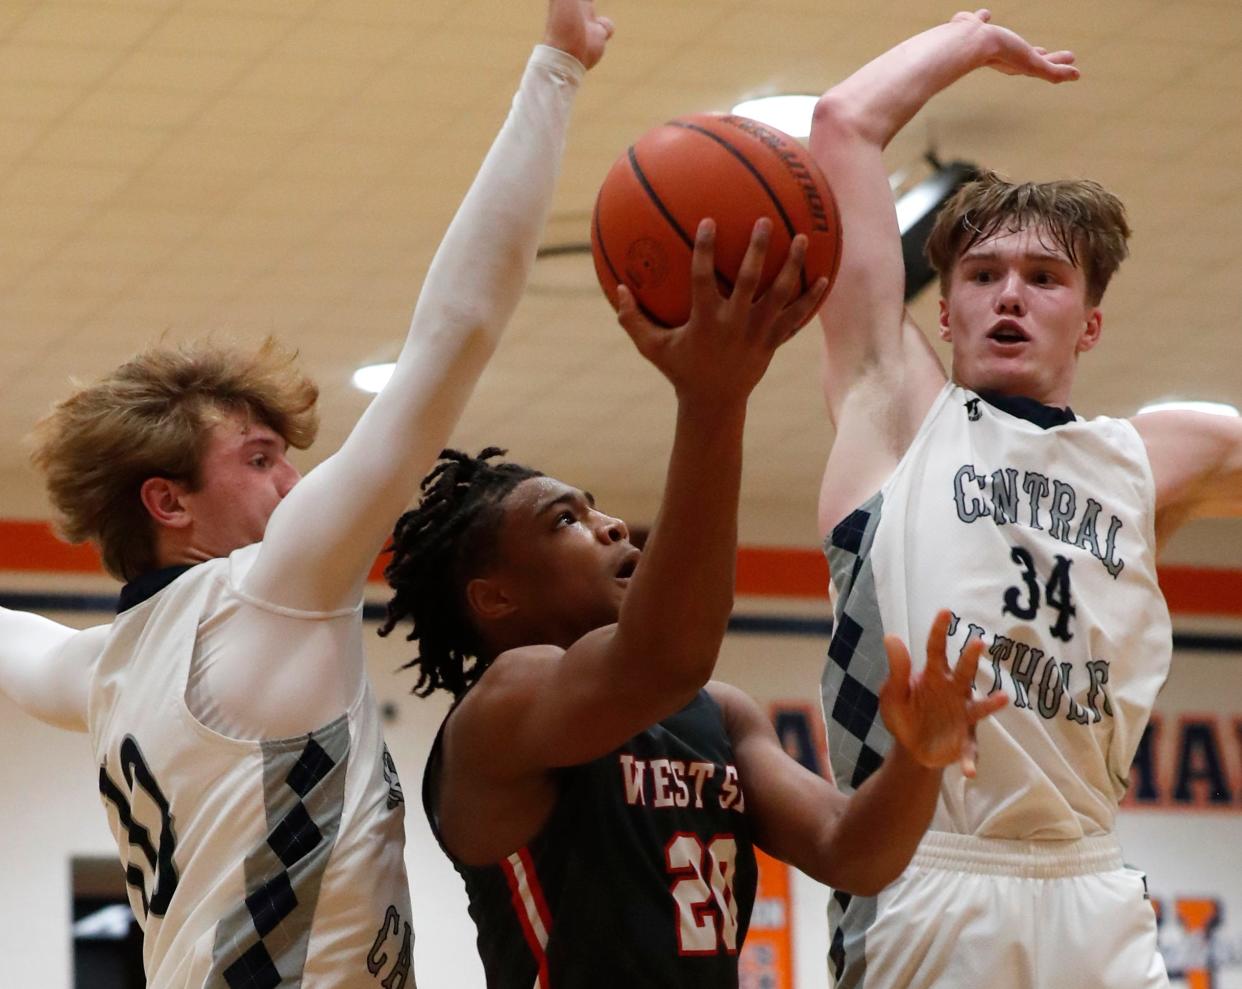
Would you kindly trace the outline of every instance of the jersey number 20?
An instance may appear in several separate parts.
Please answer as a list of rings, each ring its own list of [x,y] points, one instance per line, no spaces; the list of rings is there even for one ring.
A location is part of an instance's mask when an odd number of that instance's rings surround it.
[[[737,845],[733,835],[716,835],[705,847],[698,834],[680,832],[667,844],[665,853],[667,870],[676,877],[671,892],[677,908],[679,953],[683,955],[715,954],[721,946],[730,954],[738,952],[738,909],[733,890]]]

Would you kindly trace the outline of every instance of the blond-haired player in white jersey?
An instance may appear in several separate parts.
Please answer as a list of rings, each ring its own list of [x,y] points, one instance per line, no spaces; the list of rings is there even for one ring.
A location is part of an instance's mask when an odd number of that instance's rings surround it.
[[[116,838],[135,914],[143,927],[146,979],[152,987],[413,987],[409,891],[403,861],[403,798],[365,672],[361,624],[362,591],[369,569],[391,528],[446,441],[521,294],[551,199],[570,110],[584,72],[600,59],[613,27],[587,0],[549,0],[545,36],[532,55],[507,119],[433,261],[394,373],[339,451],[301,479],[286,457],[288,445],[307,446],[315,435],[315,389],[273,344],[251,354],[214,346],[151,349],[58,405],[40,427],[36,453],[68,535],[97,542],[110,572],[127,583],[113,624],[78,632],[31,615],[0,610],[0,688],[27,712],[48,722],[90,734],[108,820]]]
[[[904,273],[900,238],[881,150],[933,94],[978,67],[1058,82],[1076,79],[1072,53],[1037,49],[978,10],[916,36],[871,62],[821,97],[810,144],[838,196],[845,233],[841,276],[821,315],[826,346],[823,385],[836,436],[821,490],[819,521],[832,571],[836,625],[822,684],[835,775],[842,788],[857,787],[880,762],[891,743],[875,711],[875,690],[886,674],[881,638],[887,632],[918,641],[940,607],[953,609],[955,647],[982,636],[987,647],[974,687],[981,694],[1003,691],[1012,702],[978,730],[978,777],[947,771],[932,828],[906,874],[875,898],[832,898],[830,958],[839,987],[909,989],[983,986],[1134,989],[1168,984],[1141,875],[1126,868],[1111,829],[1133,755],[1171,658],[1169,618],[1154,575],[1157,546],[1192,516],[1242,514],[1242,422],[1191,413],[1158,413],[1123,420],[1078,418],[1067,408],[1078,359],[1101,338],[1103,289],[1125,254],[1128,229],[1120,202],[1092,182],[1014,186],[988,175],[945,207],[928,249],[941,278],[940,334],[954,348],[951,379],[903,310]]]

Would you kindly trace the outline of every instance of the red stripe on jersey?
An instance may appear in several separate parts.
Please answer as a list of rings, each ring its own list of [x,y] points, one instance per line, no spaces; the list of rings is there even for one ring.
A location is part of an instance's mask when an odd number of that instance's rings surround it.
[[[545,931],[550,934],[552,927],[552,916],[544,895],[540,881],[528,848],[524,847],[517,852],[525,869],[528,884]]]
[[[511,902],[529,948],[538,966],[537,989],[550,989],[546,951],[546,946],[550,923],[550,917],[528,851],[524,848],[502,861],[501,866],[511,891]]]

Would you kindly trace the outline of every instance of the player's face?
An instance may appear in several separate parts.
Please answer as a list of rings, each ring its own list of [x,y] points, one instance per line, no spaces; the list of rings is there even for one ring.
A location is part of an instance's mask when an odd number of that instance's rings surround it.
[[[1079,356],[1098,342],[1102,319],[1099,308],[1087,304],[1085,275],[1040,227],[1029,227],[1014,233],[1004,232],[974,245],[959,258],[951,279],[948,297],[940,303],[940,333],[953,347],[953,378],[964,387],[1032,398],[1051,405],[1067,406]]]
[[[625,523],[596,509],[592,495],[551,478],[543,477],[524,480],[504,500],[505,515],[498,538],[498,572],[513,603],[515,624],[530,635],[528,644],[549,643],[568,646],[586,633],[616,621],[628,584],[642,553],[631,543]]]
[[[214,425],[201,463],[199,488],[182,496],[193,518],[195,547],[213,556],[225,556],[237,549],[261,540],[272,512],[300,478],[300,474],[287,458],[287,443],[278,433],[262,423],[240,414],[228,414]]]

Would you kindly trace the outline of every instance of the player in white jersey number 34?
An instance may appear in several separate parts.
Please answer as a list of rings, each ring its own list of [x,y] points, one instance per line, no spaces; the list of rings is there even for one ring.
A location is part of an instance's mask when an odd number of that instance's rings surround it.
[[[1079,357],[1100,341],[1104,288],[1124,257],[1129,230],[1120,201],[1092,181],[1013,185],[989,174],[965,188],[942,210],[927,250],[940,278],[940,335],[953,349],[951,379],[903,310],[904,274],[900,236],[880,151],[930,97],[970,71],[984,66],[1058,83],[1078,78],[1072,54],[1035,48],[979,10],[909,39],[827,92],[817,106],[810,148],[834,185],[846,231],[840,279],[821,314],[826,348],[825,396],[837,432],[821,492],[819,520],[832,573],[836,624],[822,683],[834,773],[842,788],[858,787],[878,765],[891,745],[874,700],[885,674],[884,633],[919,642],[939,608],[951,608],[955,648],[980,638],[987,647],[974,684],[980,696],[1004,692],[1012,703],[980,727],[977,778],[947,770],[932,827],[905,875],[875,898],[833,897],[831,961],[840,987],[1014,987],[1135,989],[1168,984],[1141,875],[1125,868],[1112,831],[1115,811],[1172,651],[1168,613],[1156,581],[1156,548],[1184,519],[1209,514],[1242,515],[1242,422],[1187,412],[1083,421],[1067,407]]]

